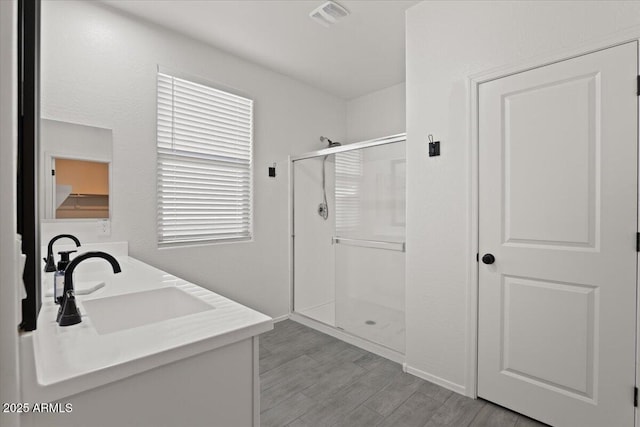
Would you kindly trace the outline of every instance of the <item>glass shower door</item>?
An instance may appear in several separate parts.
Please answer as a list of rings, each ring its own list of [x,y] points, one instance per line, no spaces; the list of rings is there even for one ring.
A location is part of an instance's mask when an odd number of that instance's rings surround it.
[[[405,346],[405,142],[399,142],[335,154],[335,234],[333,238],[335,261],[335,314],[336,326],[348,332],[402,353]]]
[[[293,303],[295,312],[317,321],[335,327],[335,290],[334,249],[331,242],[335,232],[334,197],[334,155],[303,159],[295,162],[292,169],[294,186],[293,191],[294,257],[293,262],[294,284]],[[325,195],[329,215],[324,216],[319,214],[320,205],[324,203]]]

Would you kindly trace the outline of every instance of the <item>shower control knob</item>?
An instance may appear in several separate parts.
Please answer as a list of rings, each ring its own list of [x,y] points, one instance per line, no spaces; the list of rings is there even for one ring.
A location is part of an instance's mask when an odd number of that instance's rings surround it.
[[[483,254],[482,261],[485,264],[492,264],[495,262],[495,258],[492,254],[488,253],[484,255]]]

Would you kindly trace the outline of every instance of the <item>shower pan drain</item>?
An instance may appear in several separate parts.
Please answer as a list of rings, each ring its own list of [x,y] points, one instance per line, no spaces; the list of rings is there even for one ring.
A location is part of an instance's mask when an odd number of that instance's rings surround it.
[[[365,324],[370,325],[375,325],[376,323],[376,322],[372,320],[369,320],[365,321]]]

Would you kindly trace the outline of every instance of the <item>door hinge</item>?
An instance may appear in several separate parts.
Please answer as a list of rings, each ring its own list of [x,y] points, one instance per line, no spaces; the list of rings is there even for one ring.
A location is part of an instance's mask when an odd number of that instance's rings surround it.
[[[640,252],[640,232],[636,233],[636,251],[639,252]]]
[[[638,75],[637,78],[637,96],[640,96],[640,75]]]
[[[638,387],[634,387],[634,407],[638,407]]]
[[[55,169],[52,169],[51,171],[51,175],[54,176],[55,176]]]
[[[479,253],[476,253],[476,262],[479,262]]]

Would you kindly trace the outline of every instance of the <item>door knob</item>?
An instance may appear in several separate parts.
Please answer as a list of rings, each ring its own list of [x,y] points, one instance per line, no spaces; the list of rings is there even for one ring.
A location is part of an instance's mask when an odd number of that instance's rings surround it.
[[[486,264],[493,264],[495,261],[495,257],[491,254],[488,253],[488,254],[483,255],[482,260],[483,263]]]

